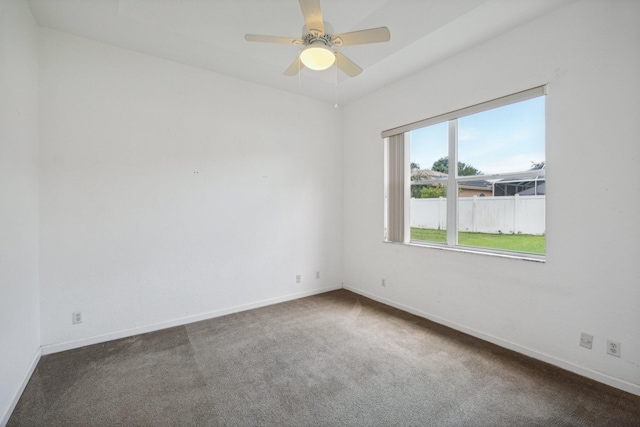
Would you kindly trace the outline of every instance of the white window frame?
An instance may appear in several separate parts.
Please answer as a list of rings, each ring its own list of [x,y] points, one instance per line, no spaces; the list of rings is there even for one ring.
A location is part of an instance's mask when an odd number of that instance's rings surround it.
[[[524,101],[546,95],[546,85],[543,85],[444,114],[391,129],[381,132],[385,142],[385,202],[389,196],[388,177],[387,173],[389,161],[389,154],[387,146],[389,138],[395,135],[404,134],[405,148],[404,156],[407,169],[409,164],[409,143],[411,131],[444,122],[448,122],[449,129],[448,152],[449,165],[458,165],[458,151],[457,122],[459,118]],[[457,190],[459,185],[469,181],[477,181],[480,176],[458,176],[458,168],[454,166],[446,178],[432,180],[433,183],[441,183],[447,185],[447,222],[446,243],[441,243],[409,240],[409,229],[408,206],[410,195],[410,178],[407,170],[404,192],[405,202],[405,234],[402,241],[394,242],[420,246],[487,254],[536,261],[545,261],[545,255],[533,254],[478,247],[460,246],[458,242],[458,201]],[[508,173],[490,174],[480,175],[483,180],[531,177],[544,177],[546,168],[541,169]],[[385,204],[385,242],[390,242],[386,233],[389,215],[386,202]]]

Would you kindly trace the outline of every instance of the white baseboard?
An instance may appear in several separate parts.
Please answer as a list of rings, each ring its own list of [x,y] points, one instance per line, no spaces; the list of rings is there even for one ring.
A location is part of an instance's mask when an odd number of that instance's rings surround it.
[[[200,314],[139,327],[122,330],[76,340],[46,345],[42,345],[42,354],[45,355],[118,339],[187,324],[261,307],[314,295],[324,293],[342,288],[342,284],[336,284],[331,286],[282,296],[254,302]]]
[[[640,395],[640,385],[635,384],[606,374],[581,367],[572,363],[547,354],[543,353],[503,340],[499,338],[479,331],[429,314],[417,309],[348,285],[343,285],[343,288],[382,303],[446,326],[500,346],[561,368],[605,384],[636,395]]]
[[[25,373],[22,380],[20,385],[14,394],[13,398],[9,403],[9,405],[0,419],[0,427],[5,427],[18,402],[29,381],[31,378],[42,355],[41,348],[38,348],[28,369]]]

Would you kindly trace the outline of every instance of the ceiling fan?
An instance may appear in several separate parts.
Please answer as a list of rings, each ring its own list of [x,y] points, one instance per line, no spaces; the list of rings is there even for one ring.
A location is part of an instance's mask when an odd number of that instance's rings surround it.
[[[245,40],[252,42],[261,42],[305,46],[296,60],[285,70],[284,75],[289,76],[295,76],[304,67],[314,70],[325,70],[335,63],[339,69],[351,77],[356,76],[362,72],[361,68],[335,48],[336,47],[385,42],[390,41],[390,33],[387,27],[382,27],[363,30],[340,34],[332,34],[325,32],[330,29],[323,19],[319,0],[299,0],[300,7],[305,21],[302,38],[296,38],[249,34],[245,34]]]

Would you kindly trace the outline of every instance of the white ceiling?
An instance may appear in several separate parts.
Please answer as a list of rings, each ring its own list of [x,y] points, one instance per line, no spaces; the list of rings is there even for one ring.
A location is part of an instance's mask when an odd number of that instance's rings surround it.
[[[323,72],[303,70],[300,77],[285,77],[282,72],[295,60],[300,47],[295,46],[245,42],[244,33],[300,37],[304,22],[297,0],[28,0],[39,25],[46,27],[276,88],[333,103],[337,77],[339,103],[344,104],[454,54],[492,38],[521,24],[560,7],[574,0],[321,0],[323,16],[337,34],[387,25],[391,33],[391,42],[340,48],[341,52],[363,68],[363,73],[351,79],[333,67]]]

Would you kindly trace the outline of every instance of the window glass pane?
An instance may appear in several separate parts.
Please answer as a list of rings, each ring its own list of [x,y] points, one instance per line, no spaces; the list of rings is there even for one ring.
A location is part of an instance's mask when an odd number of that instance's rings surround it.
[[[537,165],[543,164],[545,160],[545,127],[544,96],[467,116],[458,119],[458,163],[459,175],[468,175],[491,174],[525,171]]]
[[[446,191],[447,169],[442,160],[447,158],[448,150],[448,121],[416,130],[410,132],[411,199],[410,204],[411,240],[418,240],[439,243],[446,243]]]
[[[490,192],[483,193],[478,189],[473,189],[479,193],[472,195],[469,189],[469,183],[465,182],[458,185],[458,245],[537,254],[545,254],[546,243],[545,228],[545,194],[522,195],[522,193],[509,196],[491,196]],[[544,193],[539,184],[538,191]]]
[[[411,199],[410,204],[411,236],[411,240],[416,240],[439,243],[446,243],[446,231],[447,205],[446,194],[447,188],[445,184],[440,184],[432,186],[423,186],[421,192],[423,197]]]

